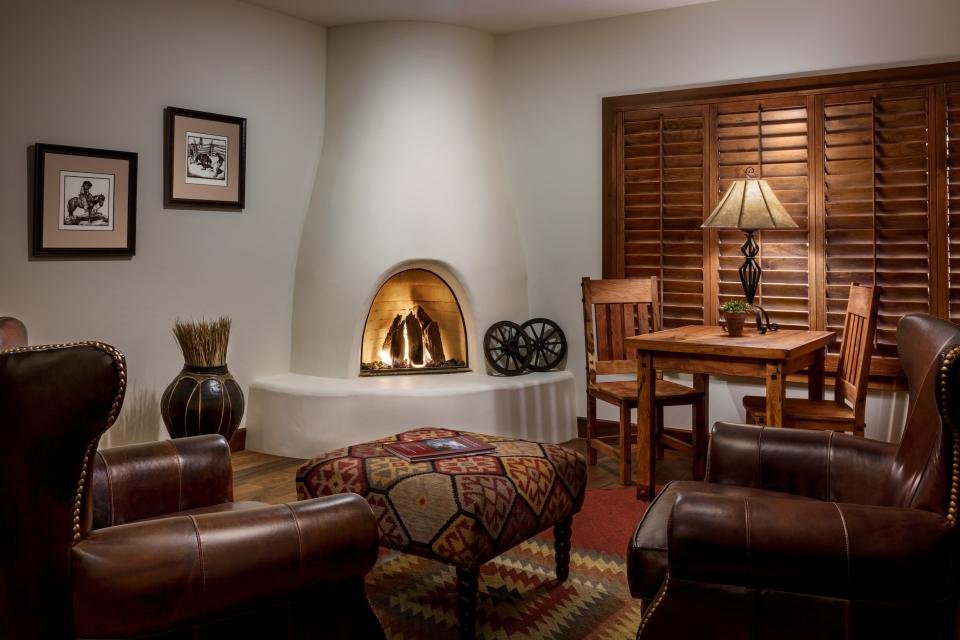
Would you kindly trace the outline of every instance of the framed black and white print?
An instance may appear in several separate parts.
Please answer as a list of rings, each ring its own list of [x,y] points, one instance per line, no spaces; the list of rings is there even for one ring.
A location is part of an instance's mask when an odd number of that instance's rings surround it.
[[[137,153],[36,143],[35,148],[35,177],[32,255],[36,257],[133,256],[135,251],[137,166]]]
[[[167,107],[165,111],[165,205],[170,206],[182,205],[203,208],[243,209],[244,208],[246,119],[173,107]]]

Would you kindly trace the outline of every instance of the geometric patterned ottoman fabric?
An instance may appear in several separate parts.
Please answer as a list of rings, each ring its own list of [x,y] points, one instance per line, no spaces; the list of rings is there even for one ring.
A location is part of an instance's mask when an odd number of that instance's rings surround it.
[[[474,570],[488,560],[577,513],[582,506],[586,485],[586,461],[580,454],[562,446],[447,429],[423,428],[328,452],[306,462],[297,472],[297,489],[299,500],[351,491],[365,497],[378,519],[382,546]],[[484,454],[412,463],[383,450],[383,443],[455,436],[463,434],[494,445],[495,449]]]

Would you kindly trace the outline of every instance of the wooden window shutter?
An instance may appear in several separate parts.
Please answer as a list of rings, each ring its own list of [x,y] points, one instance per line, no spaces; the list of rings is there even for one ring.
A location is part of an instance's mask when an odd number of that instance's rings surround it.
[[[827,94],[822,97],[824,146],[822,186],[825,244],[824,249],[826,329],[842,333],[848,288],[851,282],[878,286],[880,294],[874,372],[877,358],[896,357],[896,324],[904,314],[930,311],[930,251],[928,239],[930,213],[933,206],[929,173],[931,123],[929,97],[930,85],[891,89]]]
[[[949,304],[949,317],[952,322],[960,323],[960,82],[946,85],[947,169],[947,216]]]
[[[748,169],[753,168],[753,177],[766,179],[798,225],[797,229],[764,231],[754,234],[761,251],[758,257],[763,271],[756,302],[771,314],[771,319],[787,329],[810,329],[810,273],[808,257],[809,225],[808,110],[805,96],[795,97],[721,103],[716,106],[716,186],[721,197],[734,180],[748,177]],[[744,260],[740,250],[746,235],[736,230],[720,230],[718,234],[719,302],[745,297],[737,271]]]
[[[655,276],[659,279],[663,328],[702,323],[704,319],[704,232],[700,227],[704,218],[705,107],[646,109],[624,112],[622,123],[622,225],[623,277],[634,278]]]

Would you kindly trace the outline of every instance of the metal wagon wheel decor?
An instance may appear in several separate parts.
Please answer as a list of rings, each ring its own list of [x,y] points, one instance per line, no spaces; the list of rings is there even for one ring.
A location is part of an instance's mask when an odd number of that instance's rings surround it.
[[[567,353],[567,344],[565,336],[561,328],[552,320],[545,318],[534,318],[522,324],[521,327],[531,344],[533,354],[528,366],[531,371],[542,372],[552,370],[562,362]]]
[[[533,355],[533,351],[529,340],[521,327],[512,321],[501,321],[492,325],[486,332],[484,339],[484,347],[486,359],[491,368],[500,373],[508,376],[519,375],[525,371]]]

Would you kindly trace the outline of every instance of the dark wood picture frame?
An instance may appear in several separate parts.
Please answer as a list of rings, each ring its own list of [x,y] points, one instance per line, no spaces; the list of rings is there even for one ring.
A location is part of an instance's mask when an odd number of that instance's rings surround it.
[[[166,107],[164,111],[164,203],[166,207],[175,208],[242,210],[245,206],[246,134],[246,119],[239,117],[175,107]],[[226,125],[236,127],[236,138],[228,143],[238,147],[234,162],[228,162],[224,186],[208,185],[186,185],[186,178],[178,175],[177,166],[178,147],[177,118],[185,118],[208,121],[214,127]],[[217,191],[226,187],[233,175],[237,181],[236,197],[217,198]],[[210,196],[197,197],[181,193],[187,189],[195,192],[200,191],[209,192]],[[226,155],[232,156],[229,147]]]
[[[40,143],[34,143],[34,193],[32,229],[32,257],[131,257],[135,255],[138,154],[133,152],[88,148]],[[59,202],[54,212],[51,202],[45,198],[46,185],[54,176],[46,174],[46,157],[52,154],[63,156],[73,156],[126,162],[126,194],[116,194],[111,203],[111,216],[117,216],[113,208],[117,202],[125,202],[125,215],[120,217],[127,232],[119,235],[126,238],[123,247],[110,246],[63,246],[63,242],[55,243],[62,246],[45,246],[44,224],[52,214],[61,215]]]

